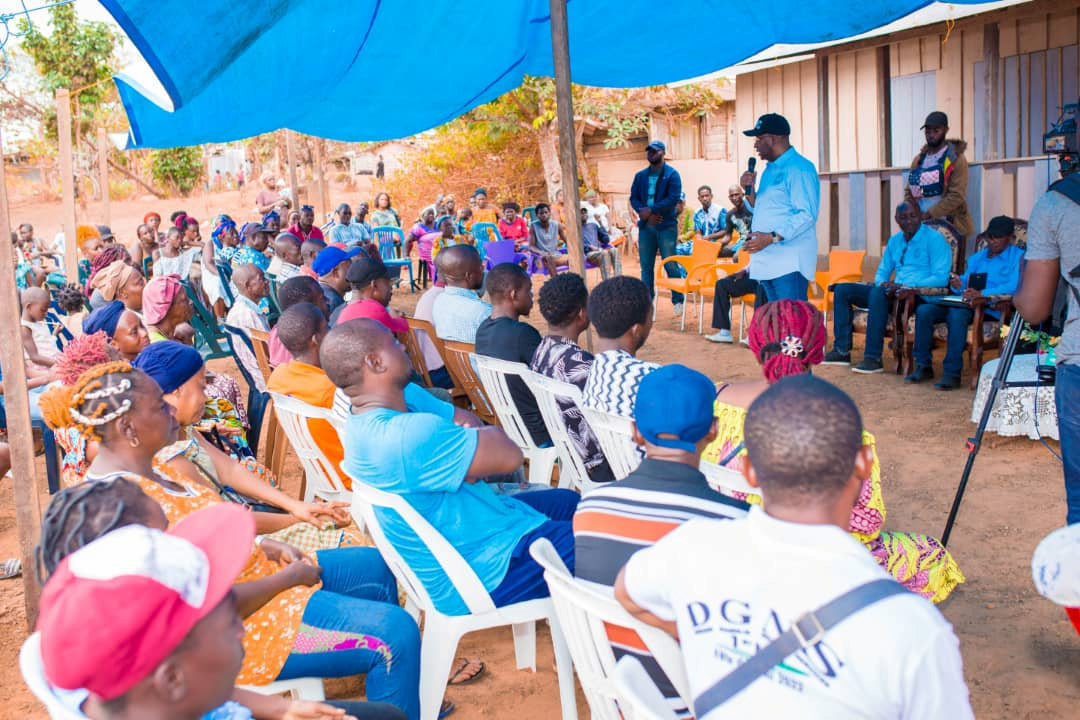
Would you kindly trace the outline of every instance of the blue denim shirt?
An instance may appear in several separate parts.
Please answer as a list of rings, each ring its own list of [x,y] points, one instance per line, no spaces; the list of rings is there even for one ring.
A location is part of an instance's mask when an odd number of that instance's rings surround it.
[[[1010,244],[998,255],[990,258],[988,249],[984,249],[974,254],[968,259],[966,271],[962,276],[963,288],[967,288],[969,276],[973,273],[986,273],[987,279],[985,289],[981,292],[985,296],[1015,293],[1019,282],[1021,261],[1024,257],[1024,251],[1018,247]]]
[[[752,279],[769,280],[797,271],[810,281],[814,279],[817,262],[816,226],[820,200],[820,183],[814,165],[790,147],[777,159],[769,162],[761,177],[755,200],[751,230],[755,232],[773,232],[782,237],[782,242],[772,244],[750,256],[749,274]]]
[[[647,208],[653,213],[658,213],[663,217],[657,228],[674,228],[677,220],[674,210],[682,192],[681,177],[675,169],[665,163],[662,167],[657,179],[653,203],[649,203],[649,166],[635,174],[630,191],[630,206],[640,215],[641,210]],[[638,223],[638,227],[645,227],[646,221],[642,218]]]
[[[895,233],[889,240],[875,275],[874,284],[878,285],[890,281],[905,287],[943,287],[947,285],[952,264],[952,249],[941,233],[925,225],[921,225],[910,241],[905,239],[902,232]]]

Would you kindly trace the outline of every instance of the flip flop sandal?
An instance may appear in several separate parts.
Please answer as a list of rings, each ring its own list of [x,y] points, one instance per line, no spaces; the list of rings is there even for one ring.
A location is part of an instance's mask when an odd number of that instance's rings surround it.
[[[475,661],[468,658],[462,658],[464,661],[460,668],[452,674],[447,684],[456,687],[469,684],[483,676],[486,670],[486,667],[483,661]],[[472,663],[479,663],[479,669],[475,674],[468,678],[460,681],[456,681],[458,677],[464,673]]]
[[[9,579],[17,577],[21,575],[21,561],[17,558],[12,558],[0,563],[0,580],[5,579]]]
[[[451,715],[455,711],[456,707],[452,701],[446,700],[440,708],[438,716],[438,720],[443,720],[441,719]]]

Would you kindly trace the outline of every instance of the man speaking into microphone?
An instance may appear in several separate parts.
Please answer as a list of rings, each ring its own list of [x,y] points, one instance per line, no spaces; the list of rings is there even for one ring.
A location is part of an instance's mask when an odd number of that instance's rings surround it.
[[[743,174],[741,184],[749,189],[745,201],[753,213],[750,235],[742,246],[750,254],[749,277],[759,282],[769,302],[781,299],[806,300],[809,281],[814,277],[817,261],[816,225],[820,198],[820,187],[816,167],[789,144],[790,125],[782,115],[770,113],[761,116],[752,129],[744,131],[745,135],[755,138],[754,147],[758,156],[768,163],[755,193],[756,173],[750,170]]]

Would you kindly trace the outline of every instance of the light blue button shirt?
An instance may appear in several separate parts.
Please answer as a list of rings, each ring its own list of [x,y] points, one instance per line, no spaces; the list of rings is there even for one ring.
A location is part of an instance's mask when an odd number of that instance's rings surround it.
[[[437,334],[441,339],[474,344],[477,330],[482,322],[491,316],[492,308],[490,304],[481,300],[475,291],[447,286],[436,299],[432,311],[433,324]]]
[[[981,293],[986,296],[1015,293],[1019,283],[1020,273],[1020,264],[1024,257],[1024,251],[1018,247],[1010,244],[998,256],[990,257],[988,249],[984,249],[973,255],[968,259],[965,272],[962,276],[963,287],[967,289],[970,275],[974,273],[986,273],[987,277],[985,289]]]
[[[875,284],[879,285],[890,280],[903,287],[930,287],[941,288],[946,286],[953,261],[951,247],[941,233],[925,225],[921,225],[910,240],[906,240],[902,232],[898,232],[890,238],[875,275]]]
[[[815,275],[817,262],[816,225],[820,200],[820,183],[814,165],[790,147],[777,159],[769,162],[762,175],[756,195],[751,228],[753,232],[774,232],[783,238],[782,242],[773,244],[750,256],[749,274],[752,279],[767,280],[798,272],[812,282]]]

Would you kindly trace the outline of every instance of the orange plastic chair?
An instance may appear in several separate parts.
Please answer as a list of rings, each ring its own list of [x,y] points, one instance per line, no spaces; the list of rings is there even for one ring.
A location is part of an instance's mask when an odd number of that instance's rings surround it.
[[[706,299],[712,300],[715,296],[715,285],[719,279],[741,271],[749,265],[749,254],[741,253],[733,260],[729,259],[719,260],[705,271],[701,278],[701,284],[697,292],[699,303],[698,309],[699,323],[699,334],[703,334],[703,316],[704,304]]]
[[[828,269],[824,271],[818,271],[815,275],[815,282],[812,286],[814,297],[809,298],[808,302],[818,308],[825,315],[826,328],[828,323],[828,315],[833,306],[833,293],[829,286],[844,282],[858,282],[862,280],[862,267],[866,252],[861,250],[831,250],[829,256]]]
[[[672,255],[665,259],[657,259],[654,283],[656,288],[662,288],[689,296],[698,292],[703,285],[702,280],[706,272],[715,266],[720,247],[718,242],[706,241],[699,238],[694,240],[691,256]],[[667,277],[663,268],[668,262],[673,262],[681,266],[687,273],[687,277],[677,278]],[[682,304],[682,313],[680,330],[685,330],[686,309],[688,302]],[[656,306],[654,302],[653,315],[655,321]]]

